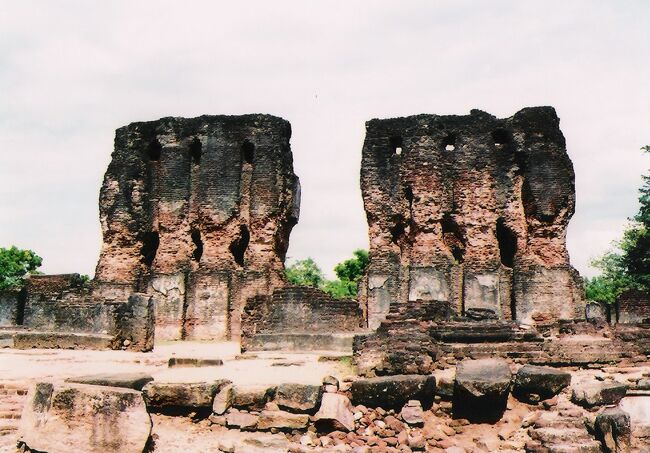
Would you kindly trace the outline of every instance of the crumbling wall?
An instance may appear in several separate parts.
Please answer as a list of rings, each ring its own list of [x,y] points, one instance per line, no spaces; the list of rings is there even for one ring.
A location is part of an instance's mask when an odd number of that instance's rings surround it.
[[[20,290],[0,290],[0,326],[14,326],[21,321],[22,307],[21,309]]]
[[[62,334],[92,334],[109,337],[111,348],[145,351],[153,349],[154,331],[154,313],[153,298],[148,295],[134,293],[122,299],[108,299],[96,295],[94,283],[87,283],[77,274],[62,274],[58,275],[34,275],[27,278],[24,287],[18,296],[19,305],[16,325],[20,325],[29,331]],[[47,344],[53,347],[60,347],[56,335]],[[69,337],[63,336],[64,342]]]
[[[363,291],[369,326],[375,329],[387,315],[391,304],[421,301],[450,303],[456,314],[489,313],[501,319],[531,322],[583,317],[581,282],[577,273],[570,265],[566,245],[566,229],[575,205],[574,170],[566,151],[557,115],[552,107],[524,108],[508,119],[500,119],[476,109],[466,116],[420,115],[402,118],[367,121],[361,169],[361,188],[369,226],[370,261]]]
[[[90,295],[90,287],[85,285],[79,274],[61,274],[57,275],[34,275],[25,280],[25,300],[22,325],[31,329],[46,331],[96,333],[112,329],[110,316],[104,305],[100,303],[94,303]]]
[[[141,291],[152,295],[155,301],[156,339],[238,339],[244,300],[259,294],[270,294],[273,288],[284,285],[283,267],[290,231],[299,218],[299,181],[293,170],[289,141],[292,129],[287,121],[268,115],[244,115],[240,116],[203,116],[195,118],[164,118],[157,121],[134,123],[117,130],[114,151],[100,194],[100,217],[103,234],[103,243],[96,273],[97,292]]]
[[[634,290],[629,290],[620,295],[616,302],[616,313],[617,322],[623,324],[650,323],[650,295],[642,291]]]
[[[255,335],[269,333],[275,334],[282,333],[335,333],[360,331],[365,323],[359,303],[355,300],[347,299],[334,299],[328,294],[316,288],[301,286],[292,286],[276,289],[271,296],[257,296],[247,300],[242,319],[242,348],[246,348],[249,340]]]

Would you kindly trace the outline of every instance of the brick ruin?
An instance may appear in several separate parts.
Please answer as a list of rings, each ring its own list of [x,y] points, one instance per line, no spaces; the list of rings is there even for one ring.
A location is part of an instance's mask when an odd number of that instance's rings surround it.
[[[503,120],[475,109],[467,116],[424,115],[368,121],[361,165],[361,188],[369,226],[370,264],[359,288],[359,300],[336,301],[318,290],[288,286],[283,273],[290,232],[299,219],[300,183],[293,171],[290,123],[271,115],[206,116],[133,123],[116,131],[115,148],[100,193],[100,214],[103,242],[94,280],[86,284],[75,275],[31,277],[22,292],[0,292],[0,326],[36,332],[12,336],[15,345],[20,337],[24,346],[153,348],[153,340],[241,340],[243,349],[316,349],[320,346],[349,350],[354,340],[357,362],[368,365],[368,372],[428,372],[446,341],[470,342],[494,338],[518,341],[528,347],[546,331],[566,331],[572,322],[607,318],[627,324],[644,322],[648,317],[639,298],[620,304],[620,318],[593,304],[585,307],[580,277],[569,263],[565,232],[575,206],[574,174],[555,110],[550,107],[526,108]],[[505,354],[517,348],[510,343],[502,345]],[[58,332],[80,334],[71,340]],[[392,359],[380,350],[394,348]]]
[[[154,335],[157,340],[239,340],[244,301],[259,295],[269,295],[285,285],[284,261],[291,229],[299,220],[300,186],[298,177],[294,174],[290,146],[291,126],[286,120],[268,115],[244,115],[240,116],[203,116],[196,118],[163,118],[156,121],[134,123],[116,130],[115,147],[100,193],[100,219],[103,235],[103,242],[94,280],[87,284],[76,274],[29,277],[22,291],[0,291],[0,326],[21,328],[20,332],[2,334],[17,347],[71,347],[152,349]]]
[[[552,107],[525,108],[509,118],[500,119],[476,109],[466,116],[425,115],[368,121],[361,167],[361,188],[369,226],[370,260],[366,275],[360,286],[360,301],[372,333],[354,337],[354,360],[361,375],[428,374],[439,367],[452,366],[462,358],[501,357],[525,363],[553,365],[583,365],[645,360],[650,350],[650,325],[640,325],[645,305],[637,303],[626,304],[620,326],[608,328],[606,310],[585,303],[582,282],[576,270],[570,265],[566,244],[566,229],[575,207],[574,173],[556,113]]]
[[[204,116],[192,119],[168,118],[150,122],[134,123],[117,130],[113,157],[105,176],[100,195],[100,216],[104,240],[94,280],[105,290],[141,291],[152,295],[156,302],[156,339],[181,339],[222,340],[239,338],[241,313],[246,299],[261,294],[270,294],[274,288],[284,284],[284,260],[292,227],[298,222],[300,198],[299,178],[294,174],[290,146],[291,126],[286,120],[267,115],[246,115],[242,116]]]
[[[166,451],[174,442],[184,449],[247,451],[255,444],[262,451],[430,451],[561,451],[565,452],[638,451],[650,443],[650,304],[646,293],[626,292],[614,308],[584,301],[580,275],[570,266],[565,239],[575,201],[574,174],[555,112],[551,107],[527,108],[504,120],[474,109],[468,116],[425,115],[368,121],[361,168],[361,187],[369,226],[370,264],[359,286],[359,299],[336,300],[315,288],[288,285],[283,272],[290,232],[299,218],[300,186],[292,167],[289,122],[269,115],[207,116],[134,123],[117,130],[113,155],[100,194],[100,219],[104,238],[94,281],[86,282],[78,274],[30,276],[21,291],[0,291],[0,345],[18,348],[106,348],[151,351],[155,340],[240,340],[241,350],[224,357],[183,356],[119,355],[117,369],[130,360],[144,372],[62,377],[50,375],[31,384],[0,382],[0,410],[13,420],[20,409],[19,451]],[[328,362],[326,377],[310,383],[251,381],[251,375],[294,377],[320,367]],[[175,367],[203,367],[198,382],[177,379],[188,375]],[[238,383],[214,373],[236,362]],[[282,352],[311,352],[304,361]],[[230,443],[231,436],[255,436]],[[34,361],[49,360],[36,351]],[[15,407],[19,395],[25,407]]]
[[[549,107],[523,109],[508,119],[500,119],[475,109],[467,116],[424,115],[368,121],[361,168],[361,187],[369,226],[370,262],[362,299],[366,305],[370,327],[376,328],[387,315],[392,303],[433,302],[446,305],[456,315],[470,314],[531,324],[537,321],[582,318],[582,289],[577,272],[570,266],[566,243],[566,229],[575,207],[574,173],[555,111]]]

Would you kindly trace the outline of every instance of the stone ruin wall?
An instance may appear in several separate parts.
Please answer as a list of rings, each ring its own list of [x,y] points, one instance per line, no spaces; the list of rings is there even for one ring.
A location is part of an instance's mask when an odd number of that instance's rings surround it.
[[[645,323],[650,324],[650,294],[637,290],[628,290],[620,295],[617,300],[614,308],[615,310],[616,322],[624,324]]]
[[[263,342],[264,338],[260,339],[255,337],[261,334],[277,335],[288,334],[292,335],[299,334],[361,332],[366,323],[358,302],[352,299],[334,299],[328,294],[316,288],[304,286],[289,286],[274,290],[273,295],[260,295],[248,300],[242,316],[241,346],[244,351],[252,344]]]
[[[372,120],[367,123],[361,169],[361,188],[369,226],[370,264],[360,292],[367,312],[369,327],[376,328],[387,315],[391,303],[434,302],[449,304],[452,312],[461,315],[470,313],[527,323],[583,317],[582,288],[578,273],[570,266],[566,243],[566,229],[575,207],[574,173],[555,111],[550,107],[524,108],[508,119],[500,119],[476,109],[466,116],[419,115],[403,118]]]
[[[291,229],[298,222],[300,194],[299,178],[293,173],[292,156],[289,143],[291,129],[288,121],[268,115],[245,115],[241,116],[204,116],[192,119],[164,118],[157,121],[134,123],[116,130],[115,149],[100,192],[100,217],[103,234],[103,243],[95,277],[96,291],[108,298],[137,291],[151,294],[155,301],[156,339],[239,339],[242,306],[247,299],[262,294],[270,294],[274,288],[284,284],[283,265]]]

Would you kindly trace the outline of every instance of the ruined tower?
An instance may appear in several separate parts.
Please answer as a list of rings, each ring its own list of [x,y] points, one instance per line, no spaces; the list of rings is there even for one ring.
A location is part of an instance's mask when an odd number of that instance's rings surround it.
[[[476,109],[466,116],[419,115],[403,118],[372,120],[367,123],[361,170],[361,187],[369,226],[370,262],[362,293],[370,328],[376,328],[387,315],[390,305],[420,301],[447,304],[452,314],[526,322],[581,317],[582,290],[577,272],[570,266],[566,245],[566,230],[575,206],[574,173],[555,111],[550,107],[524,108],[510,118],[500,119]]]
[[[239,337],[241,311],[246,298],[268,293],[284,283],[283,266],[290,233],[299,216],[300,190],[298,177],[294,174],[290,146],[291,126],[286,120],[268,115],[243,115],[239,116],[203,116],[195,118],[165,118],[155,121],[134,123],[116,130],[115,149],[100,192],[100,215],[103,243],[95,277],[97,292],[110,299],[137,290],[155,296],[156,339],[226,339]]]

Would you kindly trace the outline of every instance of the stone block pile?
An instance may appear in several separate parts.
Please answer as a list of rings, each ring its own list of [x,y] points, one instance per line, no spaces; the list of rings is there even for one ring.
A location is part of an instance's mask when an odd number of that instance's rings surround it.
[[[636,433],[630,415],[619,404],[629,388],[641,391],[650,375],[626,383],[613,380],[605,374],[581,374],[579,382],[572,382],[572,373],[552,368],[526,365],[516,369],[502,359],[464,360],[456,368],[430,375],[400,375],[369,378],[347,378],[342,381],[333,376],[325,377],[321,385],[283,383],[278,385],[249,386],[225,380],[197,383],[159,382],[142,373],[88,376],[68,379],[69,382],[39,382],[29,390],[20,430],[21,451],[44,451],[56,453],[81,449],[86,452],[165,452],[164,443],[156,443],[168,420],[180,420],[196,436],[214,436],[213,447],[224,452],[246,452],[246,447],[218,442],[238,436],[274,436],[266,451],[317,452],[402,452],[425,451],[453,453],[522,452],[630,452],[650,439]]]

